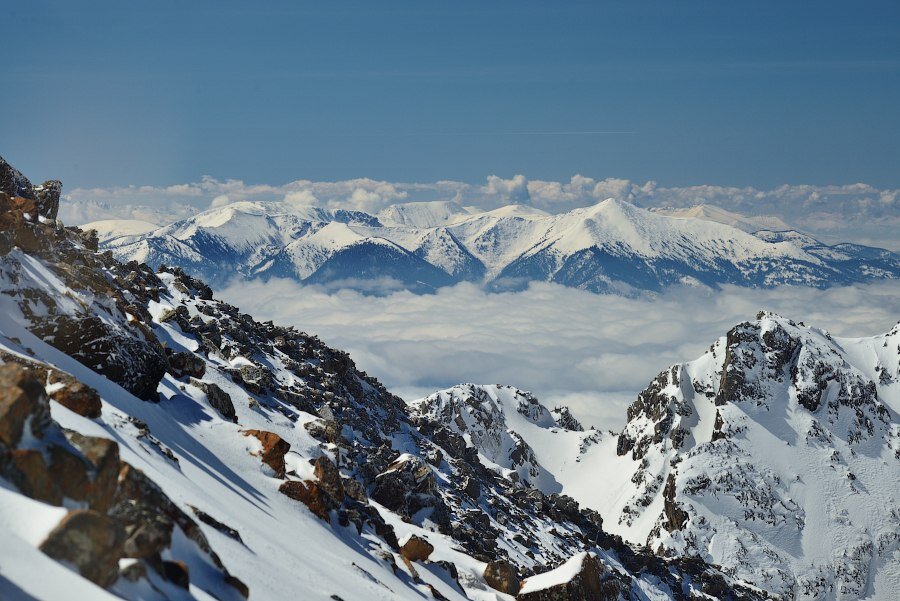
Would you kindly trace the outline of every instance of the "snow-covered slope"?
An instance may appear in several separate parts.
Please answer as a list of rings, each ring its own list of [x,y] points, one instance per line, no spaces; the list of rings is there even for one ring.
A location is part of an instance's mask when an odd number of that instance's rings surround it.
[[[84,230],[96,230],[99,239],[102,243],[119,236],[133,236],[142,234],[159,229],[159,225],[147,221],[132,219],[111,219],[107,220],[102,220],[86,223],[80,227]]]
[[[620,434],[561,429],[531,395],[511,388],[462,385],[413,403],[414,410],[442,420],[465,436],[477,449],[485,465],[509,477],[529,477],[548,494],[561,492],[602,513],[606,530],[669,557],[696,556],[722,566],[725,571],[785,599],[895,599],[900,589],[900,324],[885,335],[858,339],[840,338],[765,312],[754,321],[738,325],[698,360],[674,366],[661,373],[628,409],[628,424]]]
[[[793,229],[777,216],[748,216],[726,210],[712,205],[701,204],[686,208],[658,208],[650,209],[655,213],[682,218],[698,219],[725,224],[742,230],[749,233],[753,233],[761,230],[784,231]]]
[[[761,599],[759,592],[734,581],[706,563],[660,559],[604,533],[599,515],[561,494],[547,495],[484,465],[464,437],[428,415],[417,415],[341,352],[302,332],[257,321],[213,297],[209,287],[174,267],[157,273],[137,262],[121,264],[95,248],[96,238],[34,212],[30,199],[9,197],[0,189],[0,306],[0,598],[19,599],[273,599],[335,600],[392,599],[509,600],[518,591],[518,579],[549,570],[587,550],[600,562],[604,588],[621,599],[689,599],[723,590],[736,599]],[[521,418],[510,416],[510,425],[548,429],[575,425],[563,409],[552,415],[525,398]],[[271,230],[231,236],[248,242],[272,239]],[[194,225],[216,229],[212,217]]]
[[[552,216],[528,206],[512,205],[483,213],[448,202],[410,203],[392,206],[376,216],[346,211],[328,211],[313,207],[299,208],[281,203],[243,202],[217,208],[152,232],[114,237],[102,243],[120,259],[179,266],[216,284],[236,273],[249,277],[287,277],[319,283],[343,282],[347,287],[369,280],[393,280],[402,286],[423,290],[462,281],[480,282],[495,288],[518,288],[532,281],[549,281],[593,291],[632,294],[680,284],[771,286],[782,284],[824,286],[900,276],[900,257],[890,252],[853,245],[827,246],[805,235],[772,227],[750,234],[748,222],[709,207],[700,212],[670,216],[645,210],[611,198],[594,206]]]

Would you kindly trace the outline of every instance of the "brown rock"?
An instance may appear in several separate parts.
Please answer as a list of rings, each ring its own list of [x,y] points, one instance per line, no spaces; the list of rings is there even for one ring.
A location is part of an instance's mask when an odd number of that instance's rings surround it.
[[[304,481],[290,480],[285,482],[279,487],[279,491],[290,498],[301,502],[305,504],[313,514],[328,522],[329,519],[329,509],[333,509],[333,503],[329,497],[319,485],[316,481]]]
[[[31,423],[32,433],[40,437],[44,426],[49,422],[49,406],[44,387],[29,374],[28,370],[17,364],[7,363],[0,366],[0,443],[12,448],[17,446],[21,438],[24,426],[29,416],[33,416]]]
[[[400,552],[403,557],[410,561],[426,561],[434,549],[433,545],[423,538],[413,535],[400,547]]]
[[[102,512],[106,512],[112,504],[115,496],[120,469],[119,447],[117,443],[109,439],[85,436],[75,432],[66,432],[67,438],[93,466],[93,473],[87,488],[86,499],[89,504],[90,508]]]
[[[37,215],[38,211],[37,206],[34,199],[17,196],[12,198],[11,202],[13,210],[18,210],[25,214],[31,215],[33,217]]]
[[[620,598],[619,589],[613,582],[607,583],[602,582],[602,577],[606,570],[603,565],[594,555],[588,553],[583,558],[579,571],[568,581],[542,589],[518,594],[517,601],[593,601],[616,600]],[[568,561],[574,561],[573,557]]]
[[[520,582],[517,570],[512,564],[507,561],[501,560],[496,560],[489,563],[486,567],[484,574],[485,581],[491,587],[501,592],[511,595],[515,595],[519,592],[520,586]]]
[[[321,488],[339,505],[344,499],[345,492],[339,471],[333,462],[327,456],[319,456],[314,463],[314,474],[318,480]]]
[[[19,489],[26,496],[55,505],[61,505],[63,496],[59,486],[51,474],[42,452],[34,449],[15,449],[9,453],[9,465],[8,470],[5,474]]]
[[[242,432],[246,436],[254,436],[262,443],[263,449],[260,456],[262,461],[275,471],[276,477],[280,478],[284,478],[286,469],[284,457],[290,448],[290,444],[285,441],[275,433],[259,430],[246,430]]]
[[[90,484],[91,466],[87,460],[79,454],[73,453],[67,448],[53,444],[48,446],[45,452],[50,456],[50,463],[48,467],[49,476],[60,490],[62,497],[81,502],[87,500]]]
[[[125,540],[125,534],[118,522],[112,518],[91,510],[73,510],[63,519],[40,546],[41,552],[56,560],[74,566],[82,576],[104,588],[114,583],[118,577],[118,562],[123,556],[123,547]]]
[[[101,414],[102,404],[99,393],[94,389],[70,377],[71,382],[51,393],[50,397],[54,400],[72,411],[90,419],[100,418]]]

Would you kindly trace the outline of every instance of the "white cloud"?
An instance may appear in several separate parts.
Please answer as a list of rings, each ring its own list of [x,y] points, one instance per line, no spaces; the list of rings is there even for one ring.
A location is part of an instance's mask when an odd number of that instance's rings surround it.
[[[482,189],[483,195],[493,202],[498,202],[501,204],[509,204],[513,203],[526,204],[530,203],[530,196],[528,184],[528,180],[523,175],[519,174],[510,179],[504,179],[494,175],[488,176],[487,183]]]
[[[270,319],[320,335],[327,343],[350,352],[360,367],[409,398],[460,382],[511,384],[535,392],[546,404],[567,403],[580,418],[599,427],[617,427],[624,422],[624,409],[654,376],[672,363],[694,359],[737,323],[753,318],[762,308],[829,330],[835,335],[866,336],[886,331],[900,318],[900,282],[824,290],[784,287],[770,291],[728,287],[718,292],[693,289],[673,290],[654,299],[631,299],[597,295],[549,284],[534,284],[524,292],[489,294],[469,283],[442,289],[435,294],[419,296],[403,291],[379,297],[343,290],[332,293],[317,287],[304,287],[292,281],[276,280],[268,282],[238,282],[219,294],[259,319]]]

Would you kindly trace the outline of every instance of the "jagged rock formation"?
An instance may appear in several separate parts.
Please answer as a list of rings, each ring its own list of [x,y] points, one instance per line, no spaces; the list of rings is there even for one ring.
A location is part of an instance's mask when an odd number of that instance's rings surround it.
[[[712,582],[738,599],[759,599],[762,595],[729,579],[708,564],[655,557],[603,532],[598,514],[561,495],[545,495],[527,480],[482,462],[479,448],[434,416],[414,411],[354,365],[350,357],[297,330],[260,322],[213,298],[209,287],[174,267],[155,272],[136,262],[120,264],[107,252],[96,252],[96,238],[10,207],[3,215],[12,228],[32,234],[37,243],[28,249],[15,242],[0,257],[0,343],[4,364],[35,363],[32,373],[62,372],[97,393],[101,410],[71,411],[46,397],[68,383],[17,379],[35,409],[31,420],[15,394],[0,413],[2,479],[0,509],[17,519],[4,521],[0,594],[24,592],[40,597],[108,598],[103,588],[126,599],[144,596],[151,585],[157,598],[186,598],[205,590],[221,599],[249,594],[263,598],[356,599],[388,594],[397,599],[420,599],[422,594],[449,599],[483,598],[489,591],[483,575],[489,562],[506,561],[521,577],[544,571],[585,550],[593,550],[625,598],[642,598],[649,591],[677,600],[695,595],[686,582]],[[548,410],[526,395],[520,395],[515,415],[552,436],[564,432]],[[522,444],[508,457],[515,469],[540,469]],[[598,432],[568,432],[587,448],[594,445]],[[27,423],[33,436],[19,437],[16,424]]]
[[[521,288],[533,281],[553,282],[594,292],[632,295],[676,285],[723,285],[769,287],[784,284],[822,287],[900,276],[900,256],[888,251],[849,244],[829,246],[794,230],[745,232],[737,227],[696,218],[675,218],[647,211],[625,202],[610,199],[593,206],[553,216],[532,208],[514,205],[487,212],[472,212],[448,203],[413,203],[391,207],[378,215],[307,207],[302,209],[275,202],[240,202],[207,211],[182,221],[134,236],[123,223],[122,236],[107,232],[102,245],[123,262],[135,260],[155,266],[170,264],[219,285],[236,273],[249,278],[289,277],[304,282],[378,291],[400,287],[421,292],[464,281],[477,282],[493,289]]]
[[[647,544],[664,556],[694,555],[711,558],[729,573],[789,599],[857,599],[875,594],[884,599],[900,589],[900,511],[896,484],[900,479],[900,433],[898,384],[900,365],[900,327],[873,339],[837,340],[825,333],[764,312],[756,321],[739,324],[697,361],[675,366],[659,375],[628,409],[628,424],[618,439],[617,453],[634,461],[635,492],[624,506],[610,507],[629,538],[646,537]]]

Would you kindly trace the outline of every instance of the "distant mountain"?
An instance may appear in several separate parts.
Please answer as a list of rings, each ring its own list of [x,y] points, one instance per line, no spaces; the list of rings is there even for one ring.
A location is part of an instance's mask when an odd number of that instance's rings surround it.
[[[748,232],[755,225],[782,226],[770,220],[759,223],[712,207],[675,217],[653,212],[611,198],[596,205],[556,215],[518,204],[482,213],[450,202],[410,203],[392,206],[375,216],[360,212],[291,207],[283,203],[241,202],[213,209],[176,223],[144,233],[123,230],[119,237],[106,230],[102,246],[119,259],[177,266],[217,284],[236,274],[249,278],[286,277],[306,282],[366,289],[375,284],[423,292],[462,281],[476,282],[492,289],[518,289],[533,281],[553,282],[598,293],[638,294],[646,291],[657,292],[674,285],[734,285],[768,287],[784,284],[821,287],[900,277],[900,254],[852,244],[827,245],[796,231],[771,228]]]
[[[507,386],[460,385],[412,403],[413,413],[444,424],[474,446],[482,463],[502,476],[551,493],[567,495],[604,516],[604,529],[666,557],[694,556],[721,566],[727,574],[763,589],[778,599],[817,600],[896,599],[900,586],[900,324],[886,334],[869,338],[834,338],[827,333],[765,312],[755,320],[735,326],[699,359],[664,370],[628,409],[628,423],[620,434],[567,428],[530,394]]]

